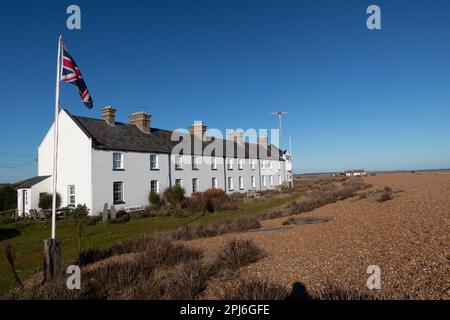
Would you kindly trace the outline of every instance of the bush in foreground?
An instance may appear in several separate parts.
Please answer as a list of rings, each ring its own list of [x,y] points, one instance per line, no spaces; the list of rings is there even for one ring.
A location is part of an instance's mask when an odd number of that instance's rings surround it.
[[[239,269],[241,267],[255,262],[259,260],[265,256],[264,251],[257,246],[250,240],[232,240],[227,243],[222,250],[218,253],[217,258],[215,263],[218,268],[222,269],[226,269],[234,271]]]
[[[222,299],[227,300],[285,300],[289,298],[290,292],[287,288],[283,286],[276,283],[263,280],[259,279],[240,279],[239,281],[230,286],[225,287],[223,293]]]
[[[246,231],[246,230],[257,229],[261,228],[261,224],[257,219],[253,218],[241,218],[243,219],[226,220],[213,223],[207,225],[199,224],[191,224],[183,226],[172,231],[168,233],[171,238],[175,240],[191,240],[201,238],[217,236],[222,234]]]

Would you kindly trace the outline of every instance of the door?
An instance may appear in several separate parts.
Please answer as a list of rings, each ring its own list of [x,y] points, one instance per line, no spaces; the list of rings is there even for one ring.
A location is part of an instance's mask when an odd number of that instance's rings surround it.
[[[22,190],[22,216],[26,216],[28,213],[28,190],[24,190],[26,189]]]

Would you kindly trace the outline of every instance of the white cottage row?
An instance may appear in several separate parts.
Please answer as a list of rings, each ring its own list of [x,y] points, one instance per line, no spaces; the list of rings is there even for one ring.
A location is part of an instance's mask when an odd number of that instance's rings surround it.
[[[292,181],[292,161],[289,154],[267,144],[267,137],[260,137],[258,144],[243,142],[243,132],[233,132],[230,136],[231,140],[216,139],[207,137],[206,126],[200,122],[194,123],[188,133],[180,133],[150,127],[150,114],[143,112],[133,113],[129,118],[129,123],[115,122],[115,108],[106,107],[102,110],[103,120],[72,115],[64,108],[59,115],[58,167],[57,191],[61,196],[61,206],[74,206],[78,204],[86,204],[92,216],[100,213],[106,203],[121,208],[147,205],[149,191],[163,192],[168,186],[179,185],[185,189],[187,195],[212,188],[220,188],[229,193],[253,190],[271,190],[283,184],[291,185]],[[19,215],[27,215],[31,209],[38,209],[39,194],[51,192],[53,160],[53,124],[38,149],[38,176],[22,182],[18,184],[18,207]],[[182,139],[174,141],[174,135]]]

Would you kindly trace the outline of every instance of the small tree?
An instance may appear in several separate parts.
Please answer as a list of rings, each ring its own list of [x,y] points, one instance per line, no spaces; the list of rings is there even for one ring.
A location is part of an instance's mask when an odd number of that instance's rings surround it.
[[[71,216],[75,219],[78,220],[82,218],[87,217],[89,213],[89,210],[85,204],[84,205],[78,204],[77,207],[70,212]]]
[[[10,210],[16,208],[17,204],[17,193],[15,189],[11,186],[3,186],[5,187],[0,187],[0,211],[5,211]]]
[[[52,194],[48,193],[41,193],[39,198],[39,202],[38,204],[39,208],[46,210],[46,209],[50,209],[52,208],[52,204],[53,198]],[[59,208],[61,203],[61,197],[59,193],[57,193],[56,196],[56,207]]]
[[[184,200],[185,196],[185,189],[180,186],[174,186],[166,189],[163,194],[163,198],[166,203],[170,205],[180,205],[183,200]]]
[[[149,202],[152,207],[159,208],[161,205],[161,199],[160,195],[156,192],[155,191],[151,191],[148,198]]]

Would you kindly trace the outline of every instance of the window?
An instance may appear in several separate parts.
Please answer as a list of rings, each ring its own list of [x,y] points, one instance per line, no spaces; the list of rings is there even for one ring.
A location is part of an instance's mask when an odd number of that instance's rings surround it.
[[[76,201],[75,196],[75,186],[73,185],[69,185],[68,188],[68,204],[71,205],[75,205]]]
[[[212,187],[213,189],[217,189],[217,179],[218,178],[214,177],[212,179]]]
[[[193,178],[192,181],[192,187],[193,193],[199,192],[198,191],[198,180],[197,178]]]
[[[175,158],[175,170],[182,170],[182,156],[180,155],[176,155]]]
[[[278,184],[281,185],[282,183],[282,179],[280,174],[278,177]]]
[[[228,177],[228,189],[229,191],[233,191],[234,189],[233,185],[233,181],[232,177]]]
[[[253,158],[251,161],[251,169],[254,170],[255,170],[255,161]]]
[[[243,177],[239,177],[239,189],[242,190],[244,189],[244,181]]]
[[[273,161],[269,161],[269,169],[272,169],[272,165]]]
[[[159,167],[158,160],[158,156],[155,154],[151,154],[150,157],[150,169],[153,170],[157,170]]]
[[[266,169],[266,161],[264,161],[266,160],[262,161],[262,169]]]
[[[251,184],[252,188],[256,188],[256,181],[255,176],[251,176]]]
[[[229,170],[233,170],[233,159],[227,159],[228,169]]]
[[[211,169],[213,170],[217,170],[217,159],[213,157],[211,159]]]
[[[123,182],[113,182],[113,203],[116,204],[122,204],[124,203],[123,198]]]
[[[159,181],[157,180],[151,180],[151,192],[155,193],[159,193]]]
[[[239,159],[238,166],[238,170],[243,170],[244,160],[245,159]]]
[[[263,187],[266,187],[267,186],[266,181],[266,177],[264,174],[262,177]]]
[[[273,177],[271,174],[269,177],[270,182],[270,186],[273,186],[274,184]]]
[[[123,154],[121,153],[113,153],[113,170],[123,170]]]
[[[280,172],[281,168],[281,161],[278,161],[278,169]]]
[[[191,158],[192,164],[192,170],[198,170],[198,165],[197,158],[196,156],[192,156],[192,160]]]
[[[175,186],[181,187],[182,185],[182,179],[175,179]]]

